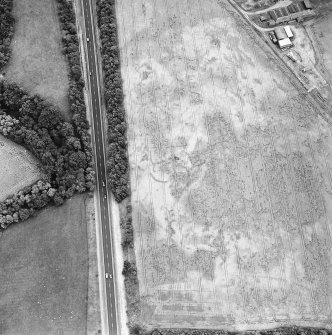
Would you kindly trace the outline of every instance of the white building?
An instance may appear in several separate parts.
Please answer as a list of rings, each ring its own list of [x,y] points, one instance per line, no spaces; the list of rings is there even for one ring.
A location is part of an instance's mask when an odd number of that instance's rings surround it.
[[[290,27],[291,26],[285,26],[284,29],[288,38],[290,39],[294,37],[293,33]]]
[[[283,38],[285,39],[278,40],[278,42],[280,49],[283,49],[291,47],[293,45],[289,38]]]

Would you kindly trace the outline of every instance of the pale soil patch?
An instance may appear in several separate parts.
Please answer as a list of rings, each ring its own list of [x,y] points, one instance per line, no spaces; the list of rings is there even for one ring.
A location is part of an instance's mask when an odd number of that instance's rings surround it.
[[[0,193],[0,201],[4,200],[9,196],[19,191],[24,187],[32,184],[42,177],[41,169],[38,167],[39,163],[27,150],[0,135],[0,186],[1,184]]]
[[[244,329],[267,328],[291,324],[332,327],[331,249],[332,195],[331,165],[332,133],[328,124],[316,115],[304,96],[298,92],[257,42],[248,35],[235,20],[227,1],[201,0],[124,0],[117,3],[125,102],[129,124],[129,153],[131,169],[133,220],[140,292],[143,304],[142,321],[151,326]]]
[[[55,0],[15,0],[13,13],[16,19],[15,32],[12,42],[12,55],[9,65],[5,70],[7,78],[20,84],[32,94],[38,94],[60,108],[64,111],[68,111],[68,91],[69,85],[67,71],[67,64],[64,56],[62,52],[61,32],[58,18]]]
[[[85,195],[78,195],[69,200],[61,207],[51,207],[43,211],[36,217],[9,227],[1,237],[0,248],[0,262],[1,266],[0,277],[1,284],[0,289],[0,334],[5,335],[32,334],[37,335],[56,335],[60,334],[76,335],[87,334],[88,265],[87,234],[87,226],[85,208]]]

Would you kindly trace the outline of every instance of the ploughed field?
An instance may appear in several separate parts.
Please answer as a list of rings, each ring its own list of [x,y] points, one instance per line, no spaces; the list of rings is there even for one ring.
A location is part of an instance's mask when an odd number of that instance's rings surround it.
[[[117,10],[125,100],[129,124],[128,132],[136,258],[142,303],[142,321],[151,326],[242,329],[266,328],[292,324],[331,327],[332,296],[331,285],[331,227],[332,191],[331,166],[332,134],[330,125],[319,117],[305,96],[299,92],[253,35],[247,31],[226,0],[117,0]]]

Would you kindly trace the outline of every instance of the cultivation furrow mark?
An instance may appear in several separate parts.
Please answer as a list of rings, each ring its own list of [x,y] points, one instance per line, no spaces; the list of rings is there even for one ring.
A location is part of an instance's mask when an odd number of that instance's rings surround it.
[[[264,169],[265,183],[268,190],[269,197],[270,211],[270,216],[273,221],[274,239],[277,243],[277,241],[282,241],[281,233],[277,234],[278,227],[275,220],[275,216],[273,213],[273,209],[271,196],[272,192],[270,187],[270,183],[268,182],[267,173],[267,163],[265,157],[262,152],[262,147],[260,144],[260,152],[263,159]],[[285,284],[286,280],[285,279],[285,266],[281,259],[279,262],[279,266],[282,272],[282,284],[283,296],[286,297]],[[272,150],[273,159],[276,166],[277,160],[275,155],[276,151],[275,145],[270,131],[269,133],[269,145]],[[257,109],[255,101],[251,97],[251,95],[249,95],[250,102],[254,107],[255,115],[255,119],[257,123]],[[263,109],[267,119],[268,117],[266,110],[266,105],[264,99],[264,107]],[[280,185],[280,180],[278,177],[278,187],[279,191],[281,190],[280,194],[283,194]],[[282,244],[283,245],[282,252],[285,259],[285,245],[283,241]],[[256,59],[258,59],[256,51],[256,47],[252,49]],[[262,82],[259,70],[257,74],[258,79]],[[239,38],[243,45],[244,43],[241,34]],[[244,71],[245,67],[242,61],[241,67]],[[249,87],[246,80],[246,85],[247,91],[249,91]],[[289,321],[289,314],[286,315]],[[249,38],[253,38],[249,33]],[[283,215],[285,218],[285,214],[283,210]],[[248,75],[247,71],[244,72]],[[280,319],[277,320],[280,321]]]
[[[148,171],[149,197],[148,195],[149,203],[149,218],[153,221],[153,225],[156,227],[157,226],[154,213],[155,205],[153,194],[153,190],[151,178],[151,174],[154,167],[150,168],[153,161],[153,156],[154,148],[151,148],[150,144],[146,118],[146,110],[149,114],[149,109],[148,104],[143,98],[146,94],[142,95],[143,89],[142,80],[140,72],[140,68],[138,68],[139,82],[139,90],[140,94],[141,108],[145,110],[139,115],[142,117],[143,123],[142,123],[144,134],[145,147],[148,148]],[[135,16],[134,12],[140,12],[137,10],[132,10],[133,23],[133,27],[137,27],[137,28],[133,30],[133,35],[135,36],[137,52],[137,59],[140,59],[139,56],[144,54],[143,48],[139,53],[139,44],[138,37],[139,33],[135,33],[140,31],[137,26],[135,23],[136,22],[144,21],[140,16],[137,21],[136,21],[137,17]],[[142,249],[141,251],[144,256],[142,263],[150,259],[148,253],[145,257],[146,251],[146,247],[143,237],[142,230],[140,233],[140,238],[142,245]],[[145,295],[149,295],[151,293],[149,290],[149,279],[147,279],[146,270],[145,265],[142,269],[145,279],[145,285],[144,289]],[[154,234],[153,238],[154,250],[157,250],[156,229],[154,229]],[[147,33],[148,28],[144,30],[147,32],[143,35],[142,33],[141,39],[144,43],[148,40]],[[153,268],[157,275],[158,280],[157,281],[159,284],[161,277],[161,275],[158,269]],[[131,2],[131,8],[135,8],[135,5]],[[151,62],[151,58],[149,54],[150,64]],[[159,152],[161,150],[156,150]]]
[[[210,68],[209,72],[210,78],[213,84],[213,96],[215,104],[215,110],[217,110],[217,101],[215,93],[215,85],[214,76],[212,71]],[[257,281],[256,272],[254,272],[255,288],[254,287],[256,297],[256,301],[259,301],[258,295],[257,284],[256,286]],[[205,24],[204,19],[201,14],[201,21],[203,25],[205,34],[207,37]],[[252,251],[251,238],[247,238],[249,239],[249,252],[252,257]],[[247,215],[246,216],[246,226],[247,236],[249,237],[250,233],[249,232],[248,226]],[[202,7],[200,1],[201,0],[198,0],[199,4],[200,12],[203,13]],[[260,307],[258,312],[259,316],[260,321],[261,319],[261,312]],[[212,12],[209,12],[210,16],[208,17],[213,17]],[[235,133],[234,127],[231,126],[233,133]],[[236,164],[238,173],[239,175],[239,171],[238,164]],[[220,48],[218,51],[221,60]],[[252,165],[250,161],[250,167],[252,170]],[[228,110],[230,110],[229,103],[228,105]],[[207,49],[205,51],[207,55],[208,54]],[[221,127],[222,127],[222,123],[219,123]],[[230,116],[229,114],[229,118],[231,119]],[[212,11],[212,7],[211,5],[211,9]],[[232,121],[230,124],[232,125]],[[221,228],[219,224],[220,230]],[[251,321],[248,322],[252,322],[252,319]]]
[[[319,188],[320,202],[321,200],[324,212],[325,220],[324,219],[326,232],[329,240],[328,243],[331,247],[331,236],[329,227],[327,214],[324,196],[322,195],[321,188]],[[314,167],[314,171],[316,183],[319,179],[318,177],[316,161],[314,155],[314,151],[313,151],[309,133],[307,133],[308,146],[309,146],[311,158],[312,160],[312,164]],[[328,303],[330,313],[331,311],[329,302],[329,298],[327,293],[328,291],[329,282],[325,275],[326,300]],[[314,231],[316,236],[315,236],[319,241],[315,223],[314,225]],[[322,264],[322,269],[325,274],[324,269],[327,270]],[[314,221],[313,219],[312,217],[312,221]]]
[[[169,38],[170,42],[172,46],[172,52],[174,56],[174,50],[173,37],[171,31],[175,36],[175,33],[172,28],[170,24],[170,17],[168,9],[168,4],[165,5],[167,13],[168,23],[170,29],[168,30]],[[179,216],[179,221],[178,223],[180,231],[180,241],[181,249],[184,250],[183,245],[182,223]],[[182,133],[184,133],[183,123],[184,125],[184,123],[182,115],[182,105],[180,97],[178,103],[179,103],[181,107],[180,108],[181,119],[180,126],[181,124]],[[176,73],[172,69],[172,75],[173,73],[176,78]],[[190,285],[187,283],[184,284],[190,288]],[[187,151],[185,148],[186,155],[189,156]],[[194,242],[197,247],[196,240],[194,238]],[[193,217],[191,217],[191,222],[193,222]],[[187,274],[187,269],[185,269],[185,274]],[[185,59],[184,55],[181,59]],[[187,72],[186,74],[186,78],[188,78]],[[190,190],[188,190],[188,194],[190,194]],[[201,292],[201,290],[201,289],[198,291]],[[174,171],[174,167],[174,163],[173,166]],[[200,297],[201,295],[201,293],[200,293]]]
[[[331,245],[332,242],[330,229],[328,224],[328,220],[326,220],[326,228],[329,239],[329,244]],[[310,139],[309,138],[309,134],[307,134],[308,138],[309,146],[311,150],[311,154],[313,158],[314,156]],[[322,202],[324,204],[325,216],[326,214],[325,202],[324,200],[321,191],[321,189],[319,189]],[[315,161],[315,159],[313,159],[313,161],[315,168],[316,179],[318,180],[317,175],[317,169]],[[328,178],[329,176],[330,185],[331,187],[331,177],[329,168],[327,168]],[[324,154],[324,158],[326,166],[327,166],[326,157]],[[319,134],[321,135],[320,129],[321,129],[319,125]],[[303,110],[303,105],[301,105],[301,109]],[[328,150],[325,151],[328,152]]]
[[[183,35],[184,34],[180,33],[179,40],[180,40],[182,53],[185,67],[186,80],[186,84],[190,98],[192,94],[197,92],[193,92],[193,88],[195,89],[197,84],[192,85],[190,78],[195,76],[190,75],[190,70],[193,70],[193,66],[188,63],[188,59],[192,56],[187,56],[186,45],[183,39]],[[195,214],[191,213],[192,231],[194,235],[194,244],[197,251],[197,239],[195,231],[196,224],[193,215]],[[177,8],[176,13],[179,17],[179,27],[180,32],[184,31],[184,27],[181,19],[181,15],[178,14],[183,12],[178,8],[178,3],[176,3],[175,8]],[[196,113],[194,113],[193,118],[195,126],[195,130],[196,138],[198,139],[199,120],[197,120]],[[200,296],[200,302],[203,303],[202,294],[202,284],[201,277],[199,277],[198,280]],[[188,200],[193,199],[192,194],[190,187],[188,189]],[[204,200],[204,207],[206,207],[206,203]],[[199,91],[202,92],[201,86]],[[191,36],[192,39],[192,33]],[[197,63],[197,58],[196,61]]]
[[[246,301],[245,295],[243,275],[239,260],[239,253],[237,240],[236,239],[235,246],[238,263],[238,267],[241,285],[242,290],[243,294],[241,295],[243,300],[242,302],[244,309],[243,307],[244,321],[249,322],[245,307],[246,305]],[[197,44],[196,43],[195,38],[192,34],[193,42],[193,44],[196,57],[195,56],[196,63],[197,73],[198,71],[199,83],[201,92],[203,92],[202,85],[202,81],[200,73],[198,58]],[[206,109],[205,107],[203,111],[206,127],[206,132],[207,130],[209,144],[211,145],[211,137],[209,133],[209,126],[208,126]],[[187,0],[187,8],[189,15],[189,19],[190,25],[193,31],[194,26],[195,26],[193,21],[190,7]],[[231,213],[232,211],[232,216],[233,226],[235,222],[235,216],[234,212],[233,207],[232,205]],[[228,185],[230,185],[228,178]],[[230,187],[227,189],[230,190]],[[205,100],[206,102],[206,97]]]
[[[169,256],[168,260],[169,262],[169,268],[170,270],[172,283],[171,284],[172,294],[175,286],[174,282],[175,280],[173,274],[173,268],[171,262],[173,258],[171,245],[170,240],[170,234],[168,234],[167,241],[168,250]],[[158,128],[160,134],[161,134],[160,123],[158,115],[157,105],[162,105],[163,101],[159,103],[161,104],[157,104],[157,100],[156,96],[154,82],[153,78],[153,92],[155,112],[155,116],[157,120]],[[148,31],[152,31],[154,25],[158,26],[157,25],[158,19],[157,21],[156,8],[156,4],[154,0],[153,7],[154,12],[153,19],[150,20],[150,26]],[[159,64],[162,64],[161,53],[161,49],[160,38],[159,34],[160,30],[158,27],[156,34],[159,48],[158,47],[159,53],[157,59]],[[167,212],[167,223],[171,220],[170,214],[167,209],[166,193],[165,188],[165,184],[163,184],[164,207]],[[172,130],[173,130],[172,125],[170,125],[170,130],[171,144],[170,148],[173,153],[174,150],[174,145],[173,141]],[[167,92],[164,95],[166,103],[166,111],[170,110],[169,105],[169,98]],[[148,51],[150,60],[151,68],[152,68],[150,43],[148,41]],[[161,151],[159,149],[159,156],[162,160]],[[162,168],[162,176],[164,181],[164,172]],[[165,113],[165,118],[167,121],[167,113]],[[168,122],[171,124],[171,118]],[[152,40],[153,38],[152,34],[151,36]],[[160,296],[158,293],[158,297]],[[143,6],[143,1],[142,4]]]
[[[292,243],[291,238],[289,234],[289,228],[287,224],[288,230],[287,228],[287,232],[289,241],[290,248],[291,248],[290,250],[292,254],[293,262],[295,270],[296,270],[296,267],[294,258],[294,254],[292,248],[291,249]],[[279,92],[275,86],[275,84],[273,80],[270,80],[271,84],[272,82],[274,86],[275,92]],[[283,135],[284,135],[284,131],[282,131],[282,126],[279,133]],[[297,211],[297,218],[298,216],[298,209]],[[272,78],[271,74],[270,72],[270,77]],[[286,200],[286,204],[288,205],[288,203]],[[266,111],[266,106],[264,110]],[[256,52],[256,49],[253,51]],[[253,37],[252,37],[253,39],[255,38]],[[285,138],[284,141],[285,143]],[[294,189],[293,192],[294,194]],[[303,310],[302,307],[301,309]],[[285,218],[287,219],[287,217]],[[287,220],[285,221],[287,222]],[[283,137],[284,139],[284,136]],[[288,163],[289,165],[289,162]],[[284,215],[285,217],[285,214]],[[298,221],[299,223],[299,220]]]
[[[199,65],[197,62],[198,58],[197,56],[198,54],[196,45],[194,37],[192,35],[194,42],[194,47],[196,58],[196,66],[198,70],[201,93],[203,91],[201,83],[202,82],[199,69]],[[209,131],[209,126],[207,120],[207,114],[205,108],[204,109],[204,113],[203,113],[205,121],[207,136],[208,134],[208,141],[210,145],[211,146],[212,146],[211,141],[211,137]],[[229,290],[228,292],[229,283],[228,285],[229,282],[228,277],[229,279],[228,273],[227,266],[228,265],[224,264],[224,269],[226,274],[227,286],[228,304],[228,308],[230,312],[230,307]],[[193,24],[194,23],[190,22],[191,27],[193,28]],[[187,8],[189,7],[187,2]],[[234,215],[233,211],[232,209],[232,214]],[[189,12],[190,12],[189,8],[188,11]]]
[[[291,238],[289,234],[289,230],[287,228],[287,232],[290,248],[290,249],[292,256],[294,268],[297,274],[297,272],[294,258],[294,254],[292,248],[291,249],[292,243]],[[272,79],[272,75],[270,71],[269,72],[271,80],[270,81],[272,84],[274,88],[274,92],[279,92],[279,91],[276,87],[275,83]],[[270,138],[273,144],[274,150],[275,153],[275,147],[272,135],[272,132],[269,132]],[[267,111],[266,107],[267,103],[265,101],[265,96],[264,99],[264,110],[266,115],[267,115],[266,112]],[[279,132],[282,136],[285,142],[284,136],[284,132],[282,129],[282,127],[279,128],[281,128]],[[285,222],[287,222],[287,216],[285,215],[285,211],[282,212],[284,213],[283,215],[286,220]],[[252,36],[252,39],[255,40],[255,36]],[[276,163],[276,160],[275,156],[274,154],[274,159]],[[254,49],[254,53],[256,53],[256,49]],[[294,196],[295,195],[296,197],[296,192],[295,194],[293,189]],[[278,100],[280,100],[281,102],[281,100],[280,96]],[[297,213],[296,212],[298,218],[298,211]],[[301,308],[303,310],[304,310],[302,306]],[[288,204],[287,200],[286,203],[287,204]],[[288,225],[287,226],[289,229]]]
[[[281,240],[281,236],[277,237],[277,230],[276,226],[277,226],[275,219],[275,215],[273,213],[273,208],[271,196],[272,193],[270,185],[268,181],[267,172],[267,164],[266,159],[263,153],[263,149],[261,143],[259,146],[260,155],[262,159],[264,170],[263,168],[264,183],[267,190],[267,196],[269,204],[269,216],[273,223],[273,236],[275,243]],[[285,269],[281,259],[279,257],[279,266],[281,270],[281,279],[283,294],[284,298],[286,296],[285,287],[284,285],[285,281]],[[248,151],[249,149],[249,157],[250,155],[250,147],[248,141],[247,134],[247,130],[244,131],[246,140]],[[275,321],[285,321],[283,317],[277,316],[275,314]],[[271,136],[269,146],[271,148],[273,153],[275,150],[273,143],[271,141]],[[238,94],[240,94],[239,82],[237,81]],[[257,111],[256,107],[254,107],[256,120],[257,120]],[[266,252],[266,248],[264,251],[266,259],[267,260]],[[241,65],[242,69],[246,69],[245,68],[242,63]],[[289,316],[287,313],[286,317],[289,321]],[[268,265],[268,272],[270,272],[270,268]],[[256,105],[253,101],[253,106],[256,106]],[[245,117],[243,113],[243,118],[245,121]],[[246,85],[247,91],[248,89],[248,85]],[[241,35],[239,39],[241,40]],[[258,74],[259,77],[259,71]]]
[[[152,18],[150,21],[150,26],[144,17],[144,13],[142,11],[142,15],[139,16],[141,21],[143,21],[144,27],[146,27],[144,35],[142,33],[142,40],[148,44],[148,46],[146,50],[148,55],[149,63],[152,70],[151,52],[148,32],[151,30],[151,24]],[[154,122],[154,126],[156,123],[159,134],[161,134],[158,117],[156,93],[155,92],[155,80],[153,77],[152,84],[152,92],[153,100],[152,104],[154,108],[154,113],[153,118],[152,117],[148,120]],[[157,151],[159,158],[159,162],[161,162],[163,157],[161,155],[161,147],[156,150],[153,146],[151,151],[149,148],[151,163],[152,161],[153,171],[154,171],[155,166],[153,162],[153,154]],[[144,129],[146,130],[145,134],[146,142],[149,143],[150,139],[148,131],[146,128],[147,124],[145,117],[143,117],[144,122],[143,123]],[[167,208],[165,198],[165,183],[162,184],[163,190],[163,195],[164,207]],[[157,243],[156,230],[154,230],[154,250],[157,250]],[[149,196],[150,202],[154,203],[153,198],[151,201],[151,197],[154,198],[153,193],[150,188]],[[152,186],[151,177],[151,173],[149,173],[149,182]],[[159,279],[161,278],[159,271],[155,269]],[[164,172],[162,170],[162,180],[165,180]],[[138,7],[142,10],[142,2]],[[160,146],[161,145],[161,141],[156,140]],[[155,216],[153,216],[153,220],[155,223]],[[157,294],[159,297],[159,289]],[[168,263],[170,258],[168,256]],[[142,81],[140,78],[140,84]],[[153,210],[156,208],[153,206]],[[168,267],[171,269],[171,266]],[[152,215],[155,213],[151,213]],[[153,225],[157,226],[156,224]],[[148,105],[148,103],[145,104]],[[145,113],[142,114],[145,115]]]
[[[247,158],[249,162],[251,178],[253,184],[255,197],[256,198],[255,202],[257,207],[256,189],[257,189],[253,171],[253,166],[251,158],[249,149],[249,145],[247,136],[246,136]],[[249,241],[249,251],[251,257],[252,255],[252,246],[249,227],[248,223],[247,214],[246,212],[245,217],[245,222],[247,234]],[[256,297],[256,301],[259,301],[257,283],[257,279],[256,272],[254,272],[254,282],[255,280],[254,288]],[[243,119],[244,133],[246,134],[246,125],[244,116],[244,112],[243,115]],[[229,112],[228,114],[231,121],[231,108],[228,102],[228,108],[227,108]],[[238,174],[241,175],[237,160],[236,159],[236,163]],[[259,320],[261,321],[262,319],[260,305],[259,308]],[[210,69],[210,75],[212,78],[214,84],[214,80],[212,71]],[[231,49],[229,45],[229,39],[226,38],[228,46],[228,49]],[[226,25],[225,24],[226,35],[227,37],[228,31]],[[213,17],[212,12],[210,12],[210,17]],[[221,60],[221,55],[219,50],[218,52]],[[233,132],[235,132],[234,127],[232,127]],[[242,203],[245,207],[244,203],[243,198]],[[202,20],[204,26],[204,21],[202,18]],[[249,321],[253,323],[253,320]],[[241,107],[243,106],[241,102]],[[243,108],[242,108],[242,112],[243,112]],[[233,125],[233,123],[230,124]]]
[[[328,288],[328,284],[329,282],[327,278],[326,279],[326,274],[324,270],[324,266],[323,266],[321,257],[320,256],[318,260],[320,268],[323,274],[325,283],[324,284],[325,288]],[[330,240],[330,235],[329,228],[327,225],[327,220],[325,206],[324,199],[322,196],[320,191],[319,191],[321,199],[323,203],[325,218],[324,222],[325,222],[327,233]],[[313,228],[314,236],[319,242],[316,226],[314,223],[314,219],[310,211],[311,221],[313,224]],[[327,294],[327,291],[325,291],[327,305],[330,312],[331,312],[331,308]],[[302,159],[300,160],[301,164],[301,171],[305,171],[305,170]],[[300,148],[299,141],[298,137],[296,137],[296,141],[298,149]],[[314,166],[315,176],[316,181],[318,180],[317,177],[316,166]],[[312,150],[311,147],[310,139],[308,137],[308,141],[310,150]],[[302,106],[301,104],[301,109],[303,110]],[[315,165],[314,161],[312,165]],[[305,241],[303,245],[306,245]],[[310,193],[309,196],[309,201],[310,199]]]
[[[180,235],[180,242],[181,250],[184,250],[183,243],[183,239],[182,222],[180,218],[180,215],[179,202],[176,202],[176,206],[178,215],[178,223]],[[168,28],[169,39],[173,56],[175,59],[173,40],[171,33],[172,28],[170,27],[169,20],[168,19],[169,29]],[[182,110],[182,106],[181,99],[178,99],[178,103],[180,106],[181,121],[180,123],[182,130],[182,134],[184,134],[183,123]],[[174,161],[172,161],[172,165],[175,176],[175,189],[177,189],[178,181],[177,174]],[[165,4],[165,8],[167,17],[169,19],[168,5],[166,0],[162,3]],[[172,130],[171,132],[171,140],[173,148],[174,148],[174,138]],[[159,28],[158,31],[158,43],[161,50]],[[156,12],[156,3],[154,0],[154,11],[155,17],[157,17]],[[188,278],[187,275],[187,269],[184,265],[184,272],[186,278]],[[171,73],[176,77],[176,74],[172,67]],[[185,264],[184,254],[182,254],[182,260],[183,264]],[[188,157],[188,153],[186,149],[185,148],[185,151]],[[159,3],[158,8],[162,7]],[[173,129],[172,125],[171,125],[170,129]],[[187,285],[186,282],[185,285]]]
[[[178,224],[180,235],[180,244],[181,250],[182,250],[186,249],[183,247],[183,227],[182,222],[180,218],[180,215],[179,202],[176,202],[176,206],[178,215]],[[170,45],[171,43],[171,47],[173,58],[175,58],[173,39],[171,32],[172,29],[170,25],[168,19],[169,28],[168,30]],[[182,134],[184,134],[183,123],[181,98],[178,98],[178,103],[180,106],[181,121],[180,123],[182,131]],[[175,164],[173,161],[172,166],[175,176],[175,189],[177,189],[178,181],[178,176],[175,168]],[[167,19],[170,17],[169,14],[167,0],[164,1],[166,11]],[[184,266],[184,272],[185,278],[189,278],[187,276],[187,268],[188,267]],[[174,76],[176,79],[176,74],[172,66],[172,70],[171,72]],[[182,261],[185,266],[185,264],[184,253],[183,255],[182,253]],[[154,1],[154,13],[156,13],[156,4]],[[172,139],[172,143],[174,146],[174,139],[172,135],[171,134]],[[158,32],[158,43],[160,43],[159,37],[160,37]],[[187,150],[185,148],[185,151],[188,157],[188,155]],[[187,284],[185,281],[184,285],[186,286]],[[172,130],[172,126],[171,124],[171,128]]]
[[[238,269],[239,271],[241,284],[243,293],[242,297],[245,299],[244,296],[245,296],[243,280],[243,276],[240,264],[239,265]],[[209,136],[209,143],[211,143],[208,124],[207,121],[206,111],[204,107],[204,117],[206,121],[206,125],[207,132]],[[196,56],[196,66],[199,70],[199,65],[197,62],[198,59],[197,54],[198,54],[196,45],[195,40],[195,38],[193,38],[194,42],[194,48]],[[200,74],[200,71],[198,71],[199,76],[199,80],[201,91],[203,91],[202,88],[201,84],[202,82]],[[236,246],[237,260],[239,256],[237,241],[236,243],[235,242]],[[193,20],[194,19],[190,18],[190,24],[192,28],[194,27]],[[234,212],[232,208],[233,225],[235,221],[234,218]],[[245,310],[244,312],[246,321],[248,321],[248,319]],[[188,12],[191,13],[191,10],[189,9],[188,2],[187,4],[188,8]],[[243,300],[243,304],[245,305],[245,300]]]
[[[253,36],[252,37],[255,41],[255,36]],[[282,130],[281,133],[283,133]],[[294,192],[293,191],[293,193],[294,193]],[[291,245],[291,244],[290,243],[290,245]]]
[[[313,305],[315,304],[314,295],[313,296],[312,282],[311,285],[312,299]],[[282,131],[282,126],[279,127],[281,128],[280,133],[281,133],[284,140],[285,143],[286,141],[284,135],[284,131]],[[292,116],[293,124],[294,125],[295,120],[292,108],[290,108],[292,112]],[[299,150],[300,148],[298,141],[298,136],[295,136],[295,137],[297,141],[297,146]],[[295,194],[293,189],[293,192],[296,199],[296,203],[300,203],[296,196],[296,191]],[[304,251],[306,255],[306,253],[305,242],[303,241]],[[301,223],[299,219],[296,220],[298,220],[298,224],[302,229],[302,227]],[[292,133],[296,134],[295,129],[296,129],[296,125]],[[303,105],[301,104],[302,113],[303,115]],[[297,217],[298,219],[298,214],[299,212],[297,209]],[[275,89],[275,84],[272,80],[271,83],[272,81]],[[289,157],[289,149],[288,152],[287,157]],[[321,259],[319,259],[319,263],[321,264]],[[327,284],[327,279],[325,279],[325,280]],[[318,319],[318,317],[316,314],[316,318]],[[271,73],[269,71],[270,75],[271,77]],[[323,202],[324,204],[324,200],[322,198]],[[294,181],[291,182],[294,184]],[[291,243],[290,241],[290,245],[292,245]],[[303,209],[300,210],[303,211]],[[293,163],[288,163],[291,164]],[[275,91],[277,91],[276,89]],[[300,150],[299,151],[300,153]],[[302,160],[301,161],[302,163]]]
[[[143,245],[142,232],[141,217],[142,213],[141,206],[141,202],[139,190],[139,186],[137,154],[137,147],[135,131],[134,110],[132,105],[132,101],[133,101],[131,92],[133,91],[131,86],[131,82],[129,74],[129,68],[127,65],[127,73],[128,83],[130,87],[129,92],[130,98],[131,96],[130,102],[131,108],[127,110],[130,111],[131,121],[131,127],[130,127],[133,131],[133,143],[128,143],[134,146],[134,152],[131,157],[135,157],[136,178],[135,182],[136,186],[136,203],[137,209],[135,208],[134,210],[138,211],[138,229],[139,237],[135,237],[135,241],[139,240],[140,244],[140,247],[138,251],[141,255],[141,270],[143,275],[144,281],[144,285],[140,285],[141,291],[146,290],[147,284],[146,274],[145,269],[145,257]],[[124,12],[123,1],[119,1],[121,4],[122,13],[121,17],[123,18],[125,17],[124,13],[128,13],[128,9]],[[134,52],[138,55],[137,39],[135,42],[135,48]],[[123,31],[127,31],[125,29],[126,26],[123,19],[122,22]],[[126,53],[127,64],[129,65],[128,58],[128,50]],[[132,27],[136,27],[132,16]],[[127,49],[124,45],[131,45],[126,41],[123,46],[123,47]],[[148,171],[150,171],[149,160],[148,162]],[[127,35],[124,32],[124,41]],[[137,269],[139,272],[138,261],[137,263]],[[133,10],[129,11],[133,14]],[[134,34],[128,36],[135,36]],[[135,246],[137,244],[134,242]]]
[[[326,185],[324,179],[324,184],[326,188],[328,193],[332,193],[332,180],[330,168],[328,160],[328,155],[329,151],[326,146],[325,143],[325,141],[322,141],[323,145],[323,149],[322,151],[324,154],[324,160],[327,173],[328,174],[329,186]],[[319,136],[321,138],[323,138],[323,134],[322,131],[320,122],[318,126]]]
[[[299,218],[299,214],[300,212],[296,204],[300,204],[300,201],[298,200],[296,191],[294,185],[294,170],[293,172],[293,178],[291,178],[291,182],[293,186],[292,190],[294,195],[295,201],[296,211],[297,223],[301,230],[301,236],[304,252],[306,255],[306,249],[304,240],[303,236],[302,225]],[[289,148],[288,144],[287,147],[287,160],[288,164],[287,165],[288,169],[293,168],[293,164],[289,161],[288,157],[290,157]],[[280,129],[279,133],[280,133],[286,145],[287,142],[285,138],[283,128],[281,124],[280,125]],[[314,307],[314,301],[315,301],[313,292],[312,283],[313,282],[310,282],[311,290],[311,294],[313,305]],[[318,317],[315,310],[312,312],[316,315],[316,319],[318,319]],[[292,133],[296,134],[295,129],[297,128],[295,127]],[[292,241],[290,240],[289,244],[292,245]],[[275,84],[272,80],[271,83],[272,81],[275,89]],[[272,77],[271,72],[269,72],[270,76],[271,77]],[[297,140],[298,140],[298,136],[295,136]],[[296,270],[296,266],[294,263],[294,267]],[[312,320],[312,317],[307,319]],[[294,116],[292,119],[294,120]],[[303,209],[300,210],[303,211]],[[279,90],[274,90],[277,91]],[[298,147],[299,149],[299,144]]]
[[[248,152],[250,146],[249,146],[246,129],[244,122],[244,126],[245,128],[244,133],[246,144],[248,154],[247,155],[250,163],[251,169],[251,179],[255,185],[255,182],[256,184],[255,176],[253,172],[254,170],[251,159],[250,151]],[[272,287],[271,285],[270,268],[268,264],[267,266],[267,273],[268,285],[270,293],[270,297],[273,299]],[[265,256],[266,260],[267,259],[266,254],[266,243],[264,234],[262,234],[263,238],[263,252]],[[237,88],[239,98],[241,94],[240,95],[239,83],[236,75],[235,76],[236,82],[237,84],[236,86]],[[242,115],[243,120],[245,120],[242,101],[240,98],[240,103],[241,107]],[[277,321],[276,314],[275,316],[275,312],[271,307],[272,311],[272,318],[276,321]],[[260,144],[259,147],[260,156],[264,159],[264,157],[262,154],[262,149]],[[257,198],[257,194],[255,191],[255,200],[258,205],[259,202]],[[225,22],[226,36],[228,35],[228,30]],[[227,39],[228,48],[231,50],[231,48],[229,44],[229,39]],[[263,230],[262,225],[260,222],[260,227],[263,232]],[[234,63],[234,67],[236,68],[238,64]],[[271,211],[270,212],[270,216],[273,218]],[[229,112],[229,114],[231,118],[231,112]],[[266,178],[265,180],[265,184],[267,184]],[[229,106],[229,111],[232,109]],[[238,38],[241,40],[241,37]],[[223,9],[225,10],[224,6]],[[256,113],[256,108],[255,111]]]
[[[227,307],[228,311],[227,315],[231,315],[231,311],[229,293],[229,277],[228,275],[226,262],[225,261],[223,265],[224,267],[225,275],[226,279],[226,283],[227,297],[228,297],[227,302]],[[214,79],[211,71],[210,73],[210,78],[212,82],[213,90],[213,96],[215,104],[215,110],[217,110],[217,101],[214,87],[215,87]],[[206,114],[204,111],[204,116],[208,138],[210,139],[211,137],[209,133],[209,127]],[[221,214],[220,207],[218,207],[219,211],[219,216],[218,223],[219,231],[222,232],[221,220],[220,220],[222,216]],[[216,282],[214,278],[213,280],[214,285],[213,290],[215,295],[215,299],[216,299]],[[203,17],[201,16],[201,21],[203,25],[204,29],[204,34],[206,30]],[[214,305],[215,303],[216,307],[221,303],[216,300],[215,300]],[[190,13],[189,5],[187,0],[187,8]],[[215,182],[217,185],[217,178],[214,174]],[[200,4],[199,3],[200,11],[202,14],[202,8]],[[214,194],[214,197],[217,198],[217,194]],[[207,54],[207,51],[205,47],[205,54]],[[195,49],[196,53],[198,52]],[[199,68],[198,71],[200,71]],[[226,323],[225,321],[224,324]]]

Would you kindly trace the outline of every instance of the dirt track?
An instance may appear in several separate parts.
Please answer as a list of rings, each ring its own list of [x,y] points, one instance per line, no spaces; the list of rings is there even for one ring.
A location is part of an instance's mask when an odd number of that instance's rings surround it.
[[[129,145],[136,252],[143,305],[142,319],[149,325],[243,329],[274,327],[285,324],[330,326],[332,301],[330,282],[332,181],[330,176],[332,135],[329,125],[316,114],[311,105],[272,60],[238,23],[225,1],[199,0],[124,0],[117,3],[119,21],[126,108],[129,115]]]

